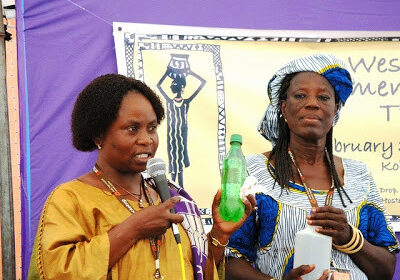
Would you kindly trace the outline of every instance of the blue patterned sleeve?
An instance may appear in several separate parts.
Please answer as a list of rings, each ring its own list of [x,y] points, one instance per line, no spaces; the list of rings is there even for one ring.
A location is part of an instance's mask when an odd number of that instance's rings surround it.
[[[367,241],[374,245],[382,247],[387,247],[390,252],[398,253],[400,250],[399,243],[388,219],[386,211],[383,202],[371,173],[369,173],[369,190],[365,202],[359,207],[359,224],[358,226]]]
[[[249,261],[254,262],[256,258],[257,244],[257,214],[254,210],[252,213],[241,227],[235,232],[230,236],[229,243],[226,254],[229,257],[244,258]]]

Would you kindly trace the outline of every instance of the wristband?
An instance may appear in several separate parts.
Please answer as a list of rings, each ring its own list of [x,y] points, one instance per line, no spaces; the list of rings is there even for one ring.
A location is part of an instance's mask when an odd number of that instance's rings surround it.
[[[218,240],[211,235],[211,231],[210,230],[209,235],[211,239],[211,242],[214,246],[219,247],[223,247],[223,248],[227,246],[229,242],[229,239],[226,244],[223,244]]]

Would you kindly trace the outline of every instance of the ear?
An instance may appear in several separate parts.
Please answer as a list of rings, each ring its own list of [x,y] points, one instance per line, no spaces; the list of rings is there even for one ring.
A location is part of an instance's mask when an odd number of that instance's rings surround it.
[[[280,103],[280,106],[281,112],[284,118],[287,119],[286,116],[286,100],[282,100]]]
[[[97,137],[96,137],[91,140],[95,143],[96,146],[102,146],[103,141],[103,137],[101,136]]]
[[[334,114],[336,115],[337,112],[339,108],[339,103],[336,103],[335,106]]]

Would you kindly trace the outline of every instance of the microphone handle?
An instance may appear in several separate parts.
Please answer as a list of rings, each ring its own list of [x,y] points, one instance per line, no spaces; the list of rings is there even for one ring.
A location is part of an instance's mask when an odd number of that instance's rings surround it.
[[[175,239],[177,244],[180,244],[181,243],[181,239],[178,227],[175,223],[171,223],[172,227],[172,229],[174,236]]]
[[[163,202],[170,198],[171,196],[169,191],[168,182],[166,177],[165,174],[161,174],[153,177],[154,180],[159,194],[162,202]],[[181,240],[178,227],[175,223],[171,223],[174,236],[177,243],[180,244]],[[171,213],[175,214],[175,209],[172,207],[170,210]]]
[[[163,174],[155,176],[153,178],[156,184],[156,186],[162,202],[166,201],[168,199],[171,197],[169,190],[168,183],[166,176]],[[171,213],[175,214],[175,212],[174,208],[171,208],[170,211]]]
[[[156,187],[160,196],[162,202],[163,202],[170,198],[171,196],[169,191],[168,182],[166,177],[163,173],[162,175],[158,175],[153,177],[154,181],[155,181]]]

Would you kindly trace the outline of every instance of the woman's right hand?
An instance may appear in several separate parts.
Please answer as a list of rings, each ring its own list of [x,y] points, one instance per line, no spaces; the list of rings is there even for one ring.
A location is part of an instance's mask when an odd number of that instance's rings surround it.
[[[291,270],[283,279],[284,280],[299,280],[303,279],[300,277],[310,272],[315,269],[315,265],[302,265],[298,267]],[[328,280],[329,278],[329,270],[325,270],[321,276],[318,280]],[[332,280],[332,279],[333,278],[329,279]]]
[[[180,201],[180,196],[175,196],[177,197],[172,197],[160,204],[155,206],[151,206],[137,212],[131,216],[132,219],[136,219],[138,221],[137,234],[136,239],[142,239],[157,236],[164,234],[171,225],[171,223],[181,223],[183,220],[183,216],[178,214],[174,214],[170,212],[170,209],[174,207],[174,205]]]

